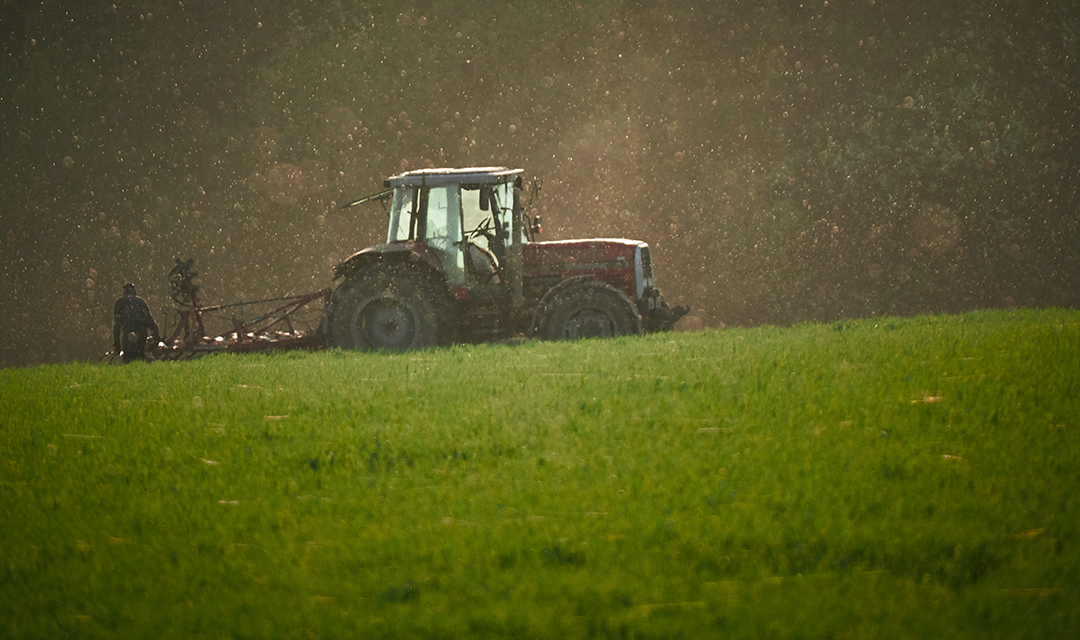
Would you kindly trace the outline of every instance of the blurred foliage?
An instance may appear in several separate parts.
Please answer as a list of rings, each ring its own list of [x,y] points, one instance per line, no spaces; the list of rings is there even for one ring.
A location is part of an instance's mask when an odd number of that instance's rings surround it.
[[[3,27],[0,187],[6,206],[0,218],[0,303],[15,321],[0,351],[0,365],[92,358],[108,344],[108,307],[124,281],[134,280],[159,314],[167,307],[165,276],[175,256],[196,257],[209,303],[256,298],[327,287],[333,263],[382,238],[384,219],[378,208],[341,212],[336,203],[372,192],[392,172],[425,166],[515,165],[546,181],[539,207],[551,239],[596,236],[637,237],[653,245],[661,287],[672,300],[689,304],[707,327],[1014,306],[1080,306],[1076,166],[1079,13],[1066,3],[839,0],[812,3],[619,1],[522,3],[435,0],[386,2],[210,0],[89,1],[73,8],[47,3],[8,8]]]

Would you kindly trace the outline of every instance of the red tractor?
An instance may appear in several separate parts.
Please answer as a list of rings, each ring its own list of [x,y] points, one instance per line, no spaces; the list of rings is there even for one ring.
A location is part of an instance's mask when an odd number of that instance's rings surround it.
[[[449,344],[456,341],[479,342],[523,336],[552,340],[628,335],[669,329],[687,310],[669,306],[655,287],[648,244],[627,239],[589,239],[543,242],[535,240],[540,231],[539,219],[530,220],[523,210],[521,169],[481,168],[411,170],[388,178],[381,193],[349,203],[346,207],[377,200],[390,203],[387,241],[355,253],[334,269],[334,280],[341,280],[325,307],[322,330],[328,346],[361,350],[406,349]]]

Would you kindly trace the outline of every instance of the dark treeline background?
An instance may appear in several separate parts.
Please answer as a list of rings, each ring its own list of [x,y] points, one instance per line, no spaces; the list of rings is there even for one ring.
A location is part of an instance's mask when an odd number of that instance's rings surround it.
[[[1077,220],[1080,12],[1067,2],[950,0],[682,1],[591,0],[586,2],[279,0],[91,0],[5,4],[2,27],[0,305],[7,320],[0,353],[1,366],[96,358],[111,345],[110,306],[124,281],[135,281],[163,324],[169,304],[165,277],[176,257],[195,257],[206,304],[305,292],[329,286],[332,264],[385,236],[380,207],[340,210],[338,204],[375,191],[391,172],[427,166],[509,165],[545,180],[537,207],[548,239],[616,235],[646,240],[653,246],[660,286],[672,301],[689,304],[703,326],[782,324],[873,315],[957,311],[990,306],[1080,306],[1080,227]]]

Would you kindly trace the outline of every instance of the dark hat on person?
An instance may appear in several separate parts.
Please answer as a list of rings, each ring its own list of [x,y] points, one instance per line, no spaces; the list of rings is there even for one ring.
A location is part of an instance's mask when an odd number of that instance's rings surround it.
[[[128,293],[129,292],[134,293],[135,291],[135,285],[132,283],[127,283],[123,285],[123,289],[124,293]]]

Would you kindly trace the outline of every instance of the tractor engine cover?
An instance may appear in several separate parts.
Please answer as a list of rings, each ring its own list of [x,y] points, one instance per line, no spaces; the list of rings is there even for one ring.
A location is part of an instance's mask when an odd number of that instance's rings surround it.
[[[576,276],[589,275],[608,283],[620,290],[633,300],[640,299],[653,282],[652,271],[647,244],[638,241],[623,239],[577,239],[573,240],[532,242],[523,244],[524,275],[526,279],[557,278],[561,280]]]

